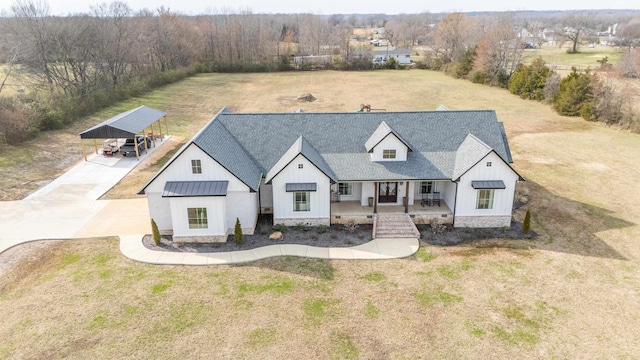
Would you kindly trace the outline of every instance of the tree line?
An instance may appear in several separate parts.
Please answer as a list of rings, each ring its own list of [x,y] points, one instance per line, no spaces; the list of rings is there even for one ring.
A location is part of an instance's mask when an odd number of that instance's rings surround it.
[[[27,90],[17,96],[0,96],[0,131],[7,143],[17,143],[34,136],[40,131],[57,128],[116,102],[199,72],[283,71],[292,70],[293,56],[310,55],[328,55],[332,60],[326,67],[336,69],[372,69],[371,60],[358,55],[367,50],[370,33],[354,33],[354,28],[384,28],[382,36],[391,46],[412,48],[419,45],[426,50],[419,67],[439,70],[474,81],[507,88],[511,77],[521,68],[526,56],[524,48],[539,40],[544,29],[553,29],[557,40],[573,42],[571,49],[576,52],[595,30],[604,30],[615,21],[620,23],[621,42],[629,49],[622,61],[624,74],[631,77],[640,75],[640,58],[634,48],[640,37],[640,18],[597,16],[589,12],[550,18],[521,17],[508,13],[471,16],[462,13],[442,14],[421,13],[417,14],[356,16],[300,14],[255,14],[248,11],[224,11],[194,16],[185,16],[161,6],[153,10],[134,11],[123,1],[97,4],[87,13],[53,16],[45,0],[15,0],[8,11],[0,19],[0,58],[4,63],[0,93],[8,80],[21,85]]]

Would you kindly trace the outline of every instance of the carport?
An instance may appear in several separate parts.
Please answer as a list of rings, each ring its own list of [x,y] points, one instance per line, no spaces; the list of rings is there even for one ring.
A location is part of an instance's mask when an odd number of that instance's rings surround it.
[[[97,139],[119,139],[123,138],[128,139],[134,138],[136,158],[139,159],[137,135],[149,135],[155,148],[155,142],[156,138],[161,139],[168,135],[168,124],[165,113],[161,111],[143,106],[130,110],[117,115],[79,134],[82,142],[83,156],[86,162],[87,157],[84,139],[94,139],[94,144],[96,155],[98,151]],[[157,124],[158,133],[154,131],[154,124]],[[144,141],[145,151],[147,148],[147,141]],[[164,133],[161,120],[164,119]],[[145,133],[146,129],[150,130]]]

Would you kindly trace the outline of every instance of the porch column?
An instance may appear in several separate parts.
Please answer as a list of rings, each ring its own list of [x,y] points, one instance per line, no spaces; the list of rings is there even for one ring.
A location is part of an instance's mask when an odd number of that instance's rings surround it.
[[[374,206],[373,213],[376,214],[377,214],[377,210],[378,194],[378,190],[379,184],[378,182],[374,182]]]
[[[405,197],[404,201],[405,209],[405,213],[408,213],[409,194],[409,181],[405,181],[406,185]]]

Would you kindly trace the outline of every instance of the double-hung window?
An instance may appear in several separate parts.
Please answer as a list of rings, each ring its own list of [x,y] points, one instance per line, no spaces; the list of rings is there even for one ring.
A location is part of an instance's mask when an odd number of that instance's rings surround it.
[[[298,211],[310,211],[310,192],[293,192],[293,210],[297,212]]]
[[[420,184],[420,194],[426,194],[433,193],[435,190],[435,186],[434,182],[430,181],[422,181]]]
[[[205,208],[187,208],[189,229],[208,229],[207,209]]]
[[[193,159],[195,160],[191,160],[192,174],[201,174],[202,172],[201,160],[197,159]]]
[[[494,194],[494,190],[492,189],[480,189],[482,190],[478,190],[476,209],[492,209],[493,205]]]
[[[340,182],[338,185],[338,191],[339,195],[345,195],[349,196],[353,194],[353,183],[344,182]]]

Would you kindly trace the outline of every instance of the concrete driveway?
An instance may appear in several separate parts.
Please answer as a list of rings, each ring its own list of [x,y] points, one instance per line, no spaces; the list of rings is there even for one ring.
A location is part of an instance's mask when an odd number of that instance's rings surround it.
[[[23,200],[0,202],[0,253],[15,245],[28,241],[50,239],[65,239],[112,236],[123,234],[145,234],[151,232],[148,208],[145,197],[123,200],[96,200],[114,186],[134,168],[146,159],[156,148],[148,149],[148,154],[143,154],[140,160],[118,156],[110,157],[94,154],[86,161],[82,161],[61,176]],[[156,142],[157,147],[167,142]]]

